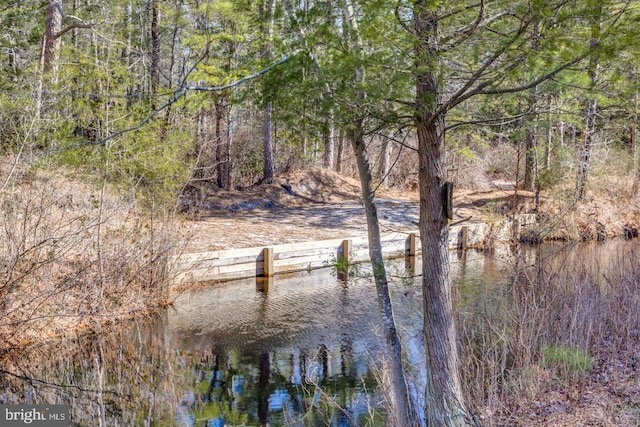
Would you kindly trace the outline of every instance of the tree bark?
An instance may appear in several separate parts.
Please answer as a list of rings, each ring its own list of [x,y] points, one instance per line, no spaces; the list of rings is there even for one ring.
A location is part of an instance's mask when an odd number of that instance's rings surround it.
[[[335,150],[334,133],[335,129],[333,125],[333,115],[331,112],[323,130],[323,143],[324,147],[323,156],[323,166],[329,169],[333,169],[334,165]]]
[[[637,137],[638,109],[638,93],[636,92],[634,99],[634,112],[632,118],[632,122],[629,128],[629,144],[632,156],[632,172],[633,182],[630,196],[635,197],[638,193],[640,185],[640,168],[638,164],[639,158],[639,153]]]
[[[532,118],[527,119],[528,125],[526,126],[525,137],[525,168],[523,188],[528,191],[535,191],[535,180],[537,165],[537,97],[538,99],[537,87],[535,87],[529,95],[529,113],[532,114]]]
[[[597,111],[597,99],[594,98],[587,101],[587,112],[585,134],[582,141],[579,166],[577,178],[576,191],[575,197],[577,202],[580,202],[584,201],[586,194],[586,188],[590,172],[590,166],[593,143],[593,138],[595,131],[595,123]]]
[[[275,179],[275,169],[273,152],[272,127],[272,103],[269,101],[264,111],[264,133],[263,156],[264,167],[263,176],[263,182],[269,184],[273,183]]]
[[[46,22],[45,35],[43,45],[41,64],[42,68],[43,75],[51,74],[50,82],[55,83],[57,79],[57,64],[61,42],[60,33],[62,30],[62,19],[63,15],[62,8],[62,0],[48,0],[46,15]]]
[[[264,111],[264,128],[263,159],[264,163],[263,182],[270,184],[274,182],[275,178],[274,151],[272,136],[272,130],[273,126],[272,119],[272,115],[273,107],[272,102],[268,101]],[[264,55],[265,59],[270,60],[272,53],[272,41],[274,28],[275,10],[276,0],[268,0],[267,6],[266,17],[268,23],[266,39],[264,49]]]
[[[336,157],[335,168],[336,172],[341,173],[343,168],[343,162],[344,140],[344,132],[341,128],[338,132],[338,138],[336,152]]]
[[[215,152],[216,170],[217,184],[218,188],[225,188],[226,184],[226,176],[224,172],[223,151],[223,145],[222,124],[224,112],[223,101],[220,97],[216,95],[215,104]]]
[[[422,248],[422,278],[427,380],[425,394],[427,426],[464,426],[472,422],[467,411],[461,387],[452,301],[448,243],[449,228],[443,205],[442,191],[445,181],[444,113],[435,115],[440,99],[437,77],[438,62],[437,49],[437,16],[427,1],[417,0],[414,4],[414,29],[417,39],[415,54],[417,75],[415,113],[418,141],[420,209],[419,229]]]
[[[226,182],[229,189],[232,189],[234,184],[233,179],[233,138],[233,114],[232,116],[233,106],[229,105],[227,113],[226,134],[226,143],[227,147],[226,154],[226,159],[227,167],[226,171],[227,175]]]
[[[548,98],[547,123],[547,137],[545,147],[545,154],[544,169],[546,170],[550,169],[551,165],[551,157],[553,142],[553,112],[552,114],[553,106],[553,95],[549,93]]]
[[[47,108],[43,99],[43,95],[50,85],[57,83],[58,75],[58,60],[61,41],[60,33],[62,29],[62,20],[63,16],[62,9],[62,0],[48,0],[45,22],[45,35],[43,41],[40,61],[41,71],[38,84],[36,96],[36,117],[38,118]]]
[[[152,94],[155,94],[159,87],[160,83],[160,51],[161,47],[160,28],[160,14],[157,0],[152,2],[151,41],[152,46],[150,65],[150,90]]]
[[[379,180],[381,185],[388,188],[388,177],[390,170],[391,157],[393,149],[393,144],[386,135],[382,135],[381,151],[380,156],[379,170],[378,170],[380,179]]]
[[[597,99],[593,94],[586,102],[586,127],[581,149],[579,166],[578,170],[575,193],[576,202],[580,202],[584,201],[586,194],[586,188],[590,172],[590,167],[593,144],[593,140],[596,128],[597,103]],[[595,53],[591,56],[588,71],[590,79],[590,84],[592,91],[597,85],[599,74],[599,56],[597,52],[601,30],[603,15],[603,3],[596,3],[592,19],[591,28],[592,35],[590,44],[591,48]]]

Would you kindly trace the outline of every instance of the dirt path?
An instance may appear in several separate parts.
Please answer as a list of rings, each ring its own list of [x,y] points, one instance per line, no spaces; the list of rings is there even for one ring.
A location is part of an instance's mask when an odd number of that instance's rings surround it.
[[[225,249],[270,245],[367,235],[365,212],[360,199],[358,183],[352,179],[340,176],[325,170],[313,170],[284,177],[272,186],[263,186],[234,192],[218,191],[203,192],[195,209],[191,207],[191,219],[185,218],[180,225],[184,243],[184,252],[201,252]],[[379,189],[377,204],[382,233],[396,231],[416,231],[419,214],[418,194],[414,191],[397,191]],[[455,191],[454,196],[454,221],[466,220],[470,222],[484,221],[488,216],[500,214],[501,209],[505,214],[513,191],[496,186],[492,191]],[[522,197],[533,199],[533,194],[524,193]]]
[[[363,206],[355,203],[328,204],[253,210],[246,212],[222,212],[214,213],[197,221],[183,222],[183,232],[187,240],[185,252],[199,252],[225,249],[320,240],[363,235],[367,233],[366,221]],[[380,200],[378,204],[381,232],[417,230],[417,226],[413,222],[418,222],[418,203],[409,201]]]

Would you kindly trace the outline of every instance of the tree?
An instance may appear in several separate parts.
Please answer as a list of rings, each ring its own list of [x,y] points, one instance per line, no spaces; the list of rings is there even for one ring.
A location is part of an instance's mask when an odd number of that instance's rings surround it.
[[[448,222],[442,196],[445,185],[444,156],[444,113],[439,113],[438,109],[441,104],[440,83],[437,76],[438,65],[438,17],[425,1],[419,0],[414,3],[413,25],[416,37],[415,61],[417,78],[415,108],[417,133],[419,146],[420,237],[422,248],[423,274],[422,278],[425,346],[428,375],[425,394],[427,425],[462,426],[470,420],[463,396],[459,374],[449,268]]]
[[[160,21],[161,19],[158,1],[151,1],[151,13],[152,17],[151,22],[151,44],[150,67],[150,91],[153,95],[156,93],[160,85],[160,65],[161,43],[161,34]]]
[[[586,188],[589,176],[593,143],[596,126],[596,119],[598,104],[598,100],[594,93],[599,77],[599,63],[598,46],[601,37],[603,14],[604,11],[602,2],[595,2],[594,7],[589,16],[591,31],[590,45],[594,52],[590,57],[587,73],[589,78],[589,88],[591,93],[586,100],[586,123],[585,132],[582,140],[575,194],[576,201],[583,202],[586,195]]]
[[[269,99],[264,108],[264,137],[263,152],[264,163],[263,182],[270,184],[274,182],[275,176],[274,151],[273,140],[273,127],[272,118],[273,104]],[[276,0],[265,0],[265,6],[264,17],[266,24],[266,34],[263,54],[266,61],[270,61],[273,55],[272,50],[273,36],[275,20],[275,16]]]
[[[364,137],[365,128],[364,123],[364,114],[360,109],[366,104],[366,95],[362,88],[366,79],[366,73],[362,61],[363,51],[362,41],[354,7],[350,0],[345,0],[344,9],[345,25],[348,29],[349,36],[347,42],[355,57],[356,66],[353,80],[357,91],[357,101],[355,105],[355,119],[347,125],[347,137],[351,142],[356,158],[367,224],[370,257],[373,268],[374,279],[376,286],[378,305],[382,321],[384,337],[389,357],[392,393],[392,400],[394,407],[395,425],[402,427],[414,425],[416,422],[414,418],[402,361],[402,348],[400,338],[396,326],[382,251],[381,237],[376,205],[372,174]]]
[[[425,417],[428,425],[458,426],[475,423],[475,419],[466,406],[459,375],[449,269],[447,199],[442,196],[450,189],[445,172],[445,137],[448,113],[466,101],[482,96],[500,97],[534,90],[537,86],[579,63],[590,54],[589,46],[567,37],[567,30],[581,23],[572,18],[574,10],[567,3],[537,4],[504,2],[478,3],[439,7],[426,0],[391,6],[382,0],[374,3],[359,3],[357,9],[350,1],[336,2],[347,10],[341,22],[350,24],[342,29],[348,35],[336,50],[315,55],[317,63],[328,57],[322,68],[324,81],[329,82],[336,115],[344,123],[358,161],[371,248],[377,247],[376,210],[364,137],[373,128],[404,127],[412,122],[418,139],[418,163],[420,198],[420,233],[423,255],[424,334],[427,351],[427,375]],[[397,22],[406,27],[406,39],[392,46],[378,39],[385,25],[393,26],[384,12],[395,9]],[[332,46],[336,32],[325,27],[319,34],[319,45]],[[405,100],[400,96],[410,77],[414,78],[415,100]],[[375,271],[382,270],[382,263],[372,248],[371,257]],[[359,19],[371,26],[364,30],[358,28],[353,10],[362,13]],[[368,14],[375,10],[377,14],[377,35],[370,31],[374,19]],[[348,85],[342,77],[349,69],[354,70]],[[322,3],[323,16],[335,12]],[[372,58],[378,63],[395,65],[377,68]],[[538,44],[529,43],[533,36],[540,38]],[[413,46],[413,52],[402,49],[409,43]],[[406,64],[406,54],[413,59],[413,64]],[[374,277],[378,285],[384,280]]]
[[[62,18],[63,18],[62,4],[62,0],[48,0],[46,12],[46,19],[45,32],[41,62],[42,70],[43,74],[53,73],[53,81],[57,80],[57,74],[56,70],[61,42]]]
[[[589,49],[572,49],[572,42],[562,34],[572,15],[568,5],[563,2],[548,4],[485,2],[444,7],[434,6],[429,0],[416,0],[412,7],[413,26],[407,30],[414,35],[415,51],[416,100],[411,104],[419,145],[420,236],[422,247],[423,274],[422,281],[424,308],[424,331],[427,354],[426,418],[428,425],[447,426],[462,426],[476,422],[465,403],[458,370],[457,343],[452,308],[448,245],[449,226],[446,211],[448,185],[444,171],[446,114],[468,99],[483,95],[501,95],[527,91],[576,64],[589,55]],[[541,52],[549,45],[560,51],[560,61],[549,56],[542,61],[533,56],[527,42],[538,29],[546,39],[547,46],[540,46]],[[510,86],[514,76],[521,75],[526,67],[529,81]],[[475,51],[472,46],[483,46],[481,50]],[[455,29],[443,35],[443,29]]]

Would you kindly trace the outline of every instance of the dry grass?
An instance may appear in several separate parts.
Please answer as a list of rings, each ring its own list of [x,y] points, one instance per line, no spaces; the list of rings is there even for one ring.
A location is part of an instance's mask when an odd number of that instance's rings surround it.
[[[9,177],[10,159],[4,158],[0,171],[1,181],[7,183],[0,194],[0,320],[0,337],[5,349],[53,337],[72,335],[80,329],[94,328],[159,304],[166,296],[166,262],[170,246],[170,232],[158,218],[138,212],[134,202],[111,194],[105,186],[94,187],[60,175],[60,171],[35,170],[20,164]]]
[[[462,366],[469,399],[479,411],[486,426],[526,426],[533,425],[556,426],[634,426],[640,424],[640,379],[637,373],[637,365],[640,355],[637,349],[640,342],[640,313],[637,309],[640,303],[640,273],[633,268],[640,260],[640,254],[635,252],[619,258],[619,268],[605,272],[579,264],[558,264],[558,255],[536,267],[522,270],[509,295],[504,295],[499,307],[488,308],[473,322],[461,322],[460,335],[463,342]]]

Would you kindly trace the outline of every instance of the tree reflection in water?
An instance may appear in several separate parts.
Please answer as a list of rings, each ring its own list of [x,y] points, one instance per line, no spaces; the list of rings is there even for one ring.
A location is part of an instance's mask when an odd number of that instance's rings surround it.
[[[146,323],[138,323],[130,330],[120,330],[107,334],[91,335],[55,344],[38,346],[6,357],[0,362],[0,404],[45,403],[71,404],[73,425],[138,426],[155,425],[159,426],[290,425],[310,426],[319,425],[345,426],[360,425],[383,425],[381,416],[374,423],[370,413],[376,382],[366,366],[356,367],[352,348],[349,343],[331,347],[323,344],[315,348],[279,348],[271,350],[252,351],[232,349],[215,349],[193,352],[173,349],[166,343],[164,334],[166,318],[160,316]]]

